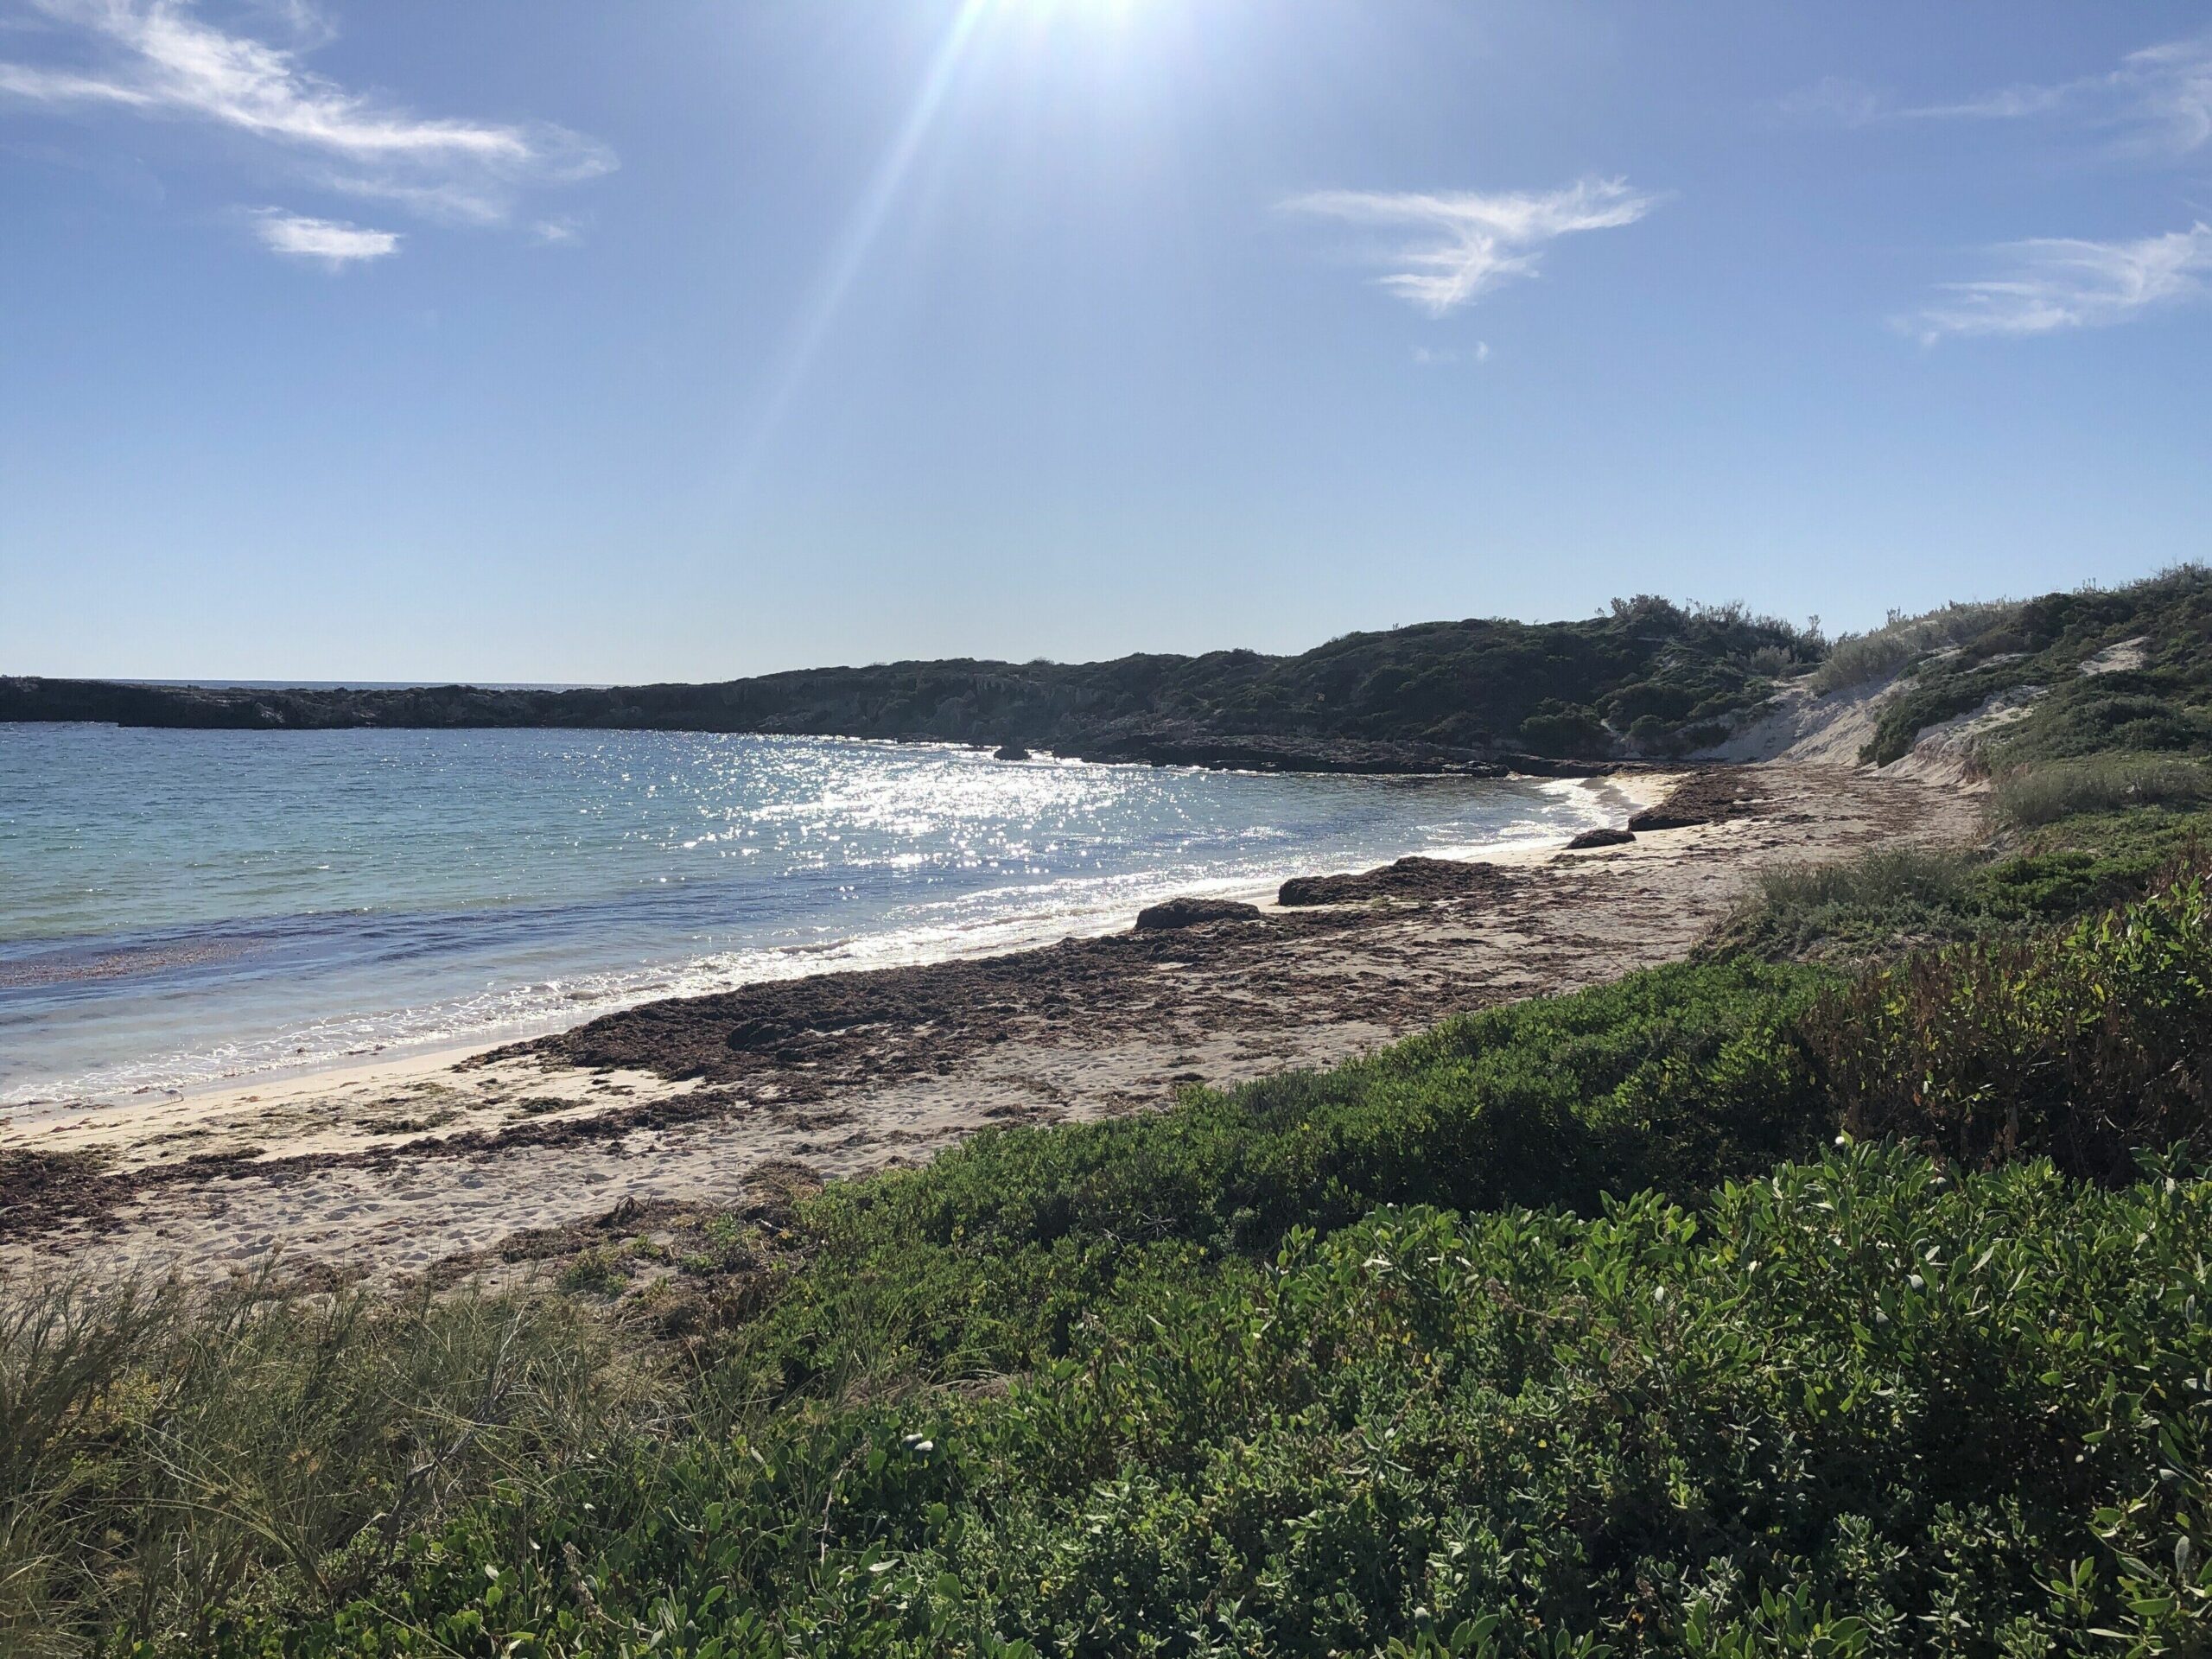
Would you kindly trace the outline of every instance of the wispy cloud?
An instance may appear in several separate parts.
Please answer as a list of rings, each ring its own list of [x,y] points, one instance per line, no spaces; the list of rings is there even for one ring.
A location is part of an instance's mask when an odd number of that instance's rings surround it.
[[[308,162],[313,182],[346,194],[391,200],[427,218],[487,224],[506,222],[524,189],[595,177],[616,164],[607,147],[556,126],[421,116],[395,103],[346,89],[303,67],[296,51],[218,27],[186,0],[25,0],[29,16],[46,23],[43,38],[63,45],[76,60],[63,62],[0,61],[0,99],[40,105],[107,107],[148,118],[202,122],[245,134]],[[270,14],[311,44],[328,37],[319,16],[301,0],[279,0]]]
[[[1870,125],[1895,115],[1895,102],[1866,83],[1844,76],[1829,76],[1779,97],[1769,107],[1788,118],[1816,125],[1837,124],[1854,128]]]
[[[362,227],[330,220],[289,213],[272,208],[257,211],[252,217],[256,232],[264,245],[278,254],[321,262],[333,270],[389,256],[397,251],[402,237],[397,232]]]
[[[2168,156],[2188,155],[2212,143],[2212,32],[2148,48],[2129,54],[2113,70],[2052,83],[2022,83],[1927,104],[1910,105],[1855,80],[1831,77],[1781,99],[1785,114],[1858,127],[1929,121],[2055,118],[2107,134],[2122,149]]]
[[[1420,346],[1414,348],[1412,357],[1413,362],[1422,366],[1438,366],[1464,364],[1482,365],[1491,357],[1491,348],[1487,342],[1479,341],[1465,349]]]
[[[1645,216],[1657,200],[1616,180],[1585,180],[1563,189],[1542,194],[1413,193],[1330,190],[1293,197],[1281,205],[1289,211],[1409,234],[1376,255],[1377,262],[1393,267],[1377,279],[1378,285],[1433,316],[1441,316],[1476,299],[1503,280],[1537,274],[1544,245],[1566,234],[1626,226]]]
[[[1995,250],[2002,268],[1986,278],[1945,285],[1936,302],[1903,323],[1928,344],[1952,335],[2031,335],[2124,322],[2155,309],[2203,296],[2212,290],[2212,226],[2200,221],[2189,230],[2126,241],[2040,238],[2009,244]]]

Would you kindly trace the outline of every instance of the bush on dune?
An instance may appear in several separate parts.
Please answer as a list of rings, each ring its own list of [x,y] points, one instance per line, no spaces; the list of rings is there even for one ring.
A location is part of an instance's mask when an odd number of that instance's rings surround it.
[[[2016,601],[1958,602],[1912,616],[1893,610],[1882,627],[1862,633],[1839,635],[1808,682],[1816,692],[1826,694],[1855,688],[1885,678],[1934,652],[1961,646],[1979,639],[2011,620],[2019,607]]]
[[[2212,752],[2212,655],[2203,645],[2212,632],[2212,569],[2185,564],[2120,588],[2047,594],[2015,607],[1948,654],[1922,657],[1885,708],[1860,760],[1884,765],[1904,756],[1925,728],[1974,711],[2000,695],[2026,696],[2025,713],[1992,734],[1986,759],[1998,771],[2025,764],[2132,752]],[[2139,659],[2131,666],[2102,658],[2123,648]]]

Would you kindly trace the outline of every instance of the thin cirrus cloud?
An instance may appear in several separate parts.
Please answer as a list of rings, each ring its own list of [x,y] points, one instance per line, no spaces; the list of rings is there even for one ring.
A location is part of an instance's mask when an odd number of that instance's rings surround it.
[[[2044,121],[2078,133],[2101,135],[2108,155],[2153,161],[2179,161],[2212,144],[2212,32],[2164,42],[2128,54],[2113,69],[2050,83],[2019,83],[1945,101],[1910,105],[1853,80],[1830,78],[1782,100],[1785,113],[1860,128],[1921,123]],[[2200,221],[2185,230],[2133,238],[2033,238],[1990,248],[1991,274],[1939,286],[1934,299],[1897,325],[1929,344],[1954,336],[2035,336],[2129,321],[2212,294],[2212,227]]]
[[[283,256],[321,262],[334,270],[386,257],[397,252],[402,237],[397,232],[359,227],[353,225],[282,212],[274,208],[261,210],[251,216],[256,235],[269,250]]]
[[[1435,318],[1478,299],[1503,281],[1537,275],[1545,246],[1563,235],[1628,226],[1644,217],[1658,199],[1613,180],[1586,180],[1551,193],[1433,193],[1326,190],[1295,196],[1281,204],[1286,211],[1401,234],[1389,246],[1371,251],[1376,262],[1389,267],[1376,285]]]
[[[2009,244],[1995,251],[2004,264],[1989,277],[1944,285],[1938,300],[1904,323],[1927,344],[1954,335],[2037,335],[2070,329],[2116,324],[2212,294],[2212,226],[2199,222],[2186,231],[2121,241],[2044,238]]]
[[[433,222],[498,226],[511,222],[525,192],[595,177],[613,169],[615,160],[606,146],[554,125],[425,117],[385,100],[353,92],[302,67],[296,51],[224,29],[204,19],[188,0],[27,0],[35,37],[73,54],[72,62],[0,61],[0,100],[48,108],[108,108],[149,118],[203,123],[259,139],[303,167],[308,181],[335,193],[384,200]],[[329,35],[318,15],[296,0],[283,13],[306,43],[318,43]],[[372,257],[393,251],[397,234],[359,230],[357,236],[391,238]],[[257,225],[283,221],[257,214]]]
[[[2212,143],[2212,32],[2155,45],[2130,54],[2112,70],[2052,83],[2023,83],[1929,104],[1904,104],[1859,81],[1831,77],[1782,99],[1785,114],[1859,127],[1933,121],[2050,119],[2108,134],[2121,150],[2156,156],[2186,156]]]

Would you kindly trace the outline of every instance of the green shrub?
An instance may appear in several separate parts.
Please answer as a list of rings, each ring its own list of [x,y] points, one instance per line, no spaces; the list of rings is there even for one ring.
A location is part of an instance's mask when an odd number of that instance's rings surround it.
[[[1612,753],[1615,740],[1595,710],[1585,705],[1548,698],[1519,723],[1518,738],[1538,755],[1605,755]],[[1665,721],[1654,719],[1655,724],[1646,730],[1670,730]]]
[[[1990,903],[2010,915],[2044,921],[2068,920],[2087,911],[2113,907],[2141,898],[2179,873],[2202,867],[2212,847],[2212,812],[2130,806],[2113,812],[2082,814],[2018,832],[2007,838],[2019,849],[1987,865],[1981,880]]]
[[[1906,1136],[1971,1167],[2028,1154],[2048,1154],[2070,1173],[2111,1180],[2126,1173],[2138,1147],[2207,1144],[2207,1084],[2212,1084],[2212,906],[2202,874],[2190,874],[2133,906],[2079,923],[2063,936],[1977,943],[1919,953],[1825,998],[1805,1021],[1832,1095],[1854,1134]]]
[[[1334,1230],[1387,1203],[1483,1208],[1519,1203],[1595,1211],[1605,1197],[1655,1186],[1685,1199],[1813,1146],[1833,1125],[1794,1023],[1827,981],[1812,971],[1738,962],[1654,969],[1591,990],[1459,1017],[1371,1058],[1328,1071],[1286,1073],[1228,1093],[1192,1090],[1170,1112],[1095,1123],[988,1132],[942,1154],[927,1167],[831,1186],[799,1211],[812,1260],[744,1340],[760,1389],[878,1392],[901,1376],[955,1377],[1020,1370],[1063,1349],[1071,1323],[1128,1275],[1163,1261],[1266,1255],[1294,1226]]]
[[[2212,1239],[2212,1184],[2165,1174],[2111,1192],[2069,1181],[2040,1161],[1948,1182],[1923,1158],[1896,1147],[1855,1149],[1720,1191],[1700,1217],[1647,1194],[1592,1217],[1389,1209],[1326,1237],[1296,1230],[1276,1257],[1161,1277],[1077,1324],[1065,1354],[999,1388],[731,1421],[527,1491],[492,1492],[416,1543],[388,1589],[334,1612],[231,1609],[205,1652],[245,1654],[789,1655],[1850,1654],[2199,1653],[2212,1602],[2205,1529],[2212,1326],[2201,1314]]]

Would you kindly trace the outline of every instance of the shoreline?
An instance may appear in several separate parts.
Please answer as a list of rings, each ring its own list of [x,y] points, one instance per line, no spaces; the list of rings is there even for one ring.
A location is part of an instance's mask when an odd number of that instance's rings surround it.
[[[593,1020],[652,1004],[836,973],[866,972],[987,958],[1044,949],[1062,939],[1103,937],[1129,928],[1138,910],[1168,895],[1163,893],[1071,924],[1062,918],[997,938],[864,967],[836,963],[836,953],[866,937],[807,949],[807,957],[830,959],[831,965],[734,982],[705,991],[624,993],[577,1011],[546,1012],[460,1038],[397,1039],[365,1049],[187,1081],[52,1095],[0,1104],[0,1151],[29,1144],[22,1137],[59,1132],[64,1149],[105,1141],[98,1124],[141,1120],[181,1125],[262,1101],[289,1103],[326,1089],[345,1097],[385,1085],[396,1089],[419,1082],[475,1055],[558,1035]],[[1651,804],[1685,775],[1680,768],[1652,768],[1597,776],[1556,779],[1520,775],[1497,781],[1587,789],[1606,810],[1623,817]],[[1560,848],[1558,839],[1547,837],[1413,849],[1422,855],[1516,865],[1540,861]],[[1319,872],[1300,866],[1280,875],[1215,887],[1203,880],[1181,890],[1212,898],[1268,904],[1284,880]],[[677,976],[696,965],[687,962],[661,970]]]
[[[382,1278],[515,1270],[502,1242],[637,1203],[731,1200],[761,1168],[800,1164],[825,1179],[919,1159],[982,1127],[1104,1116],[1166,1103],[1186,1084],[1224,1085],[1283,1069],[1336,1064],[1469,1008],[1590,983],[1686,954],[1761,864],[1893,841],[1963,839],[1973,810],[1955,791],[1853,772],[1783,765],[1606,779],[1628,804],[1718,775],[1756,802],[1722,802],[1709,819],[1589,853],[1526,847],[1471,864],[1465,891],[1263,911],[1255,918],[1171,931],[1103,933],[1008,954],[760,982],[711,995],[642,1003],[522,1044],[448,1050],[273,1084],[259,1079],[228,1090],[0,1129],[0,1267],[221,1272],[282,1254],[293,1267]]]

